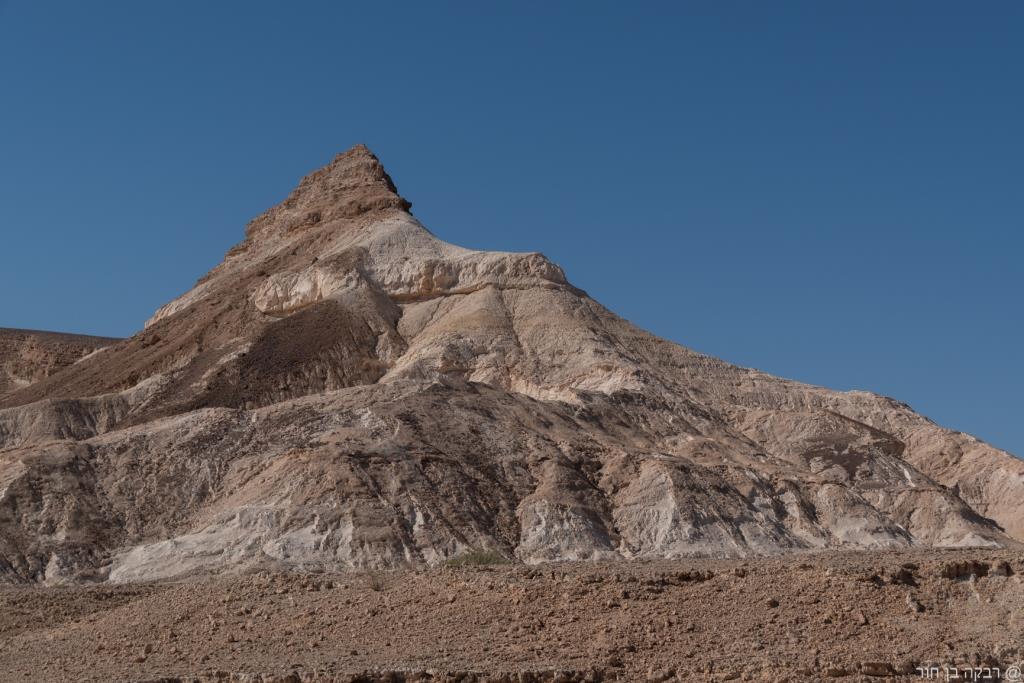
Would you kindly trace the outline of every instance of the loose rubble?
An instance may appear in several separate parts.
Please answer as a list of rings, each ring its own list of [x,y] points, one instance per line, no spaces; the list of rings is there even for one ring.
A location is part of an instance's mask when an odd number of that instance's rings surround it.
[[[368,573],[316,574],[263,572],[195,581],[122,586],[0,587],[0,681],[247,682],[251,683],[468,682],[724,681],[921,680],[917,667],[1008,667],[1024,659],[1024,554],[1001,551],[840,552],[743,560],[700,560],[618,563],[557,563],[533,568],[520,565],[461,566]],[[964,580],[961,568],[983,566],[1008,568],[1009,576],[993,571]],[[870,578],[901,575],[903,569],[913,573],[913,585]],[[908,602],[929,606],[923,611],[908,608]]]

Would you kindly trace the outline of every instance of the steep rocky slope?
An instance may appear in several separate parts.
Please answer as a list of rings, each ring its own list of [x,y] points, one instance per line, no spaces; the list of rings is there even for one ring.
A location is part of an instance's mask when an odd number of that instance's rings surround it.
[[[249,223],[245,239],[190,291],[157,311],[141,333],[0,399],[0,576],[9,581],[86,579],[141,580],[262,565],[334,569],[436,562],[478,546],[525,561],[771,554],[820,548],[1003,545],[1024,537],[1024,463],[969,436],[942,429],[897,401],[861,392],[837,393],[733,366],[652,336],[615,316],[568,282],[561,269],[539,254],[477,252],[443,243],[417,222],[375,156],[360,145],[304,179],[285,201]]]
[[[116,343],[118,340],[109,338],[14,329],[0,328],[0,396],[32,384],[78,361],[100,348]]]

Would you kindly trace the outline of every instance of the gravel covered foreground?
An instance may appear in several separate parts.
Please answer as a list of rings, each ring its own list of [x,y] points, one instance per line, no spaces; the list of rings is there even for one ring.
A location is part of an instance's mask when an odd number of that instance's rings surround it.
[[[346,574],[255,573],[239,577],[124,586],[0,587],[0,677],[4,681],[523,681],[818,680],[923,680],[918,665],[998,667],[1003,676],[1024,657],[1024,556],[1017,551],[931,551],[821,554],[762,559],[472,566]]]

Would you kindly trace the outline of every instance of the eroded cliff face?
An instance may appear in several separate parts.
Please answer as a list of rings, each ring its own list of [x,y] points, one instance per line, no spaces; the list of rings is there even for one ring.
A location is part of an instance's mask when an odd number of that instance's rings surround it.
[[[832,392],[736,367],[657,338],[619,319],[575,287],[542,255],[470,251],[442,242],[417,222],[376,158],[358,146],[304,180],[288,198],[250,223],[244,240],[187,294],[161,308],[137,336],[0,398],[0,580],[144,580],[269,565],[302,568],[345,568],[434,563],[484,546],[525,562],[762,554],[845,547],[1006,545],[1023,536],[1024,463],[973,438],[940,428],[902,404],[873,394]]]

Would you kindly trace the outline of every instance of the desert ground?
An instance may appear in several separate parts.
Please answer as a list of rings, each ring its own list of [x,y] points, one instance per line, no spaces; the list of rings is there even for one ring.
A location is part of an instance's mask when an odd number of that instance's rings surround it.
[[[240,576],[150,584],[42,587],[0,586],[0,675],[3,681],[252,681],[698,681],[945,680],[953,674],[1011,681],[1024,655],[1024,552],[936,549],[920,551],[819,553],[752,559],[498,565],[489,554],[431,569],[315,574],[261,570]]]

